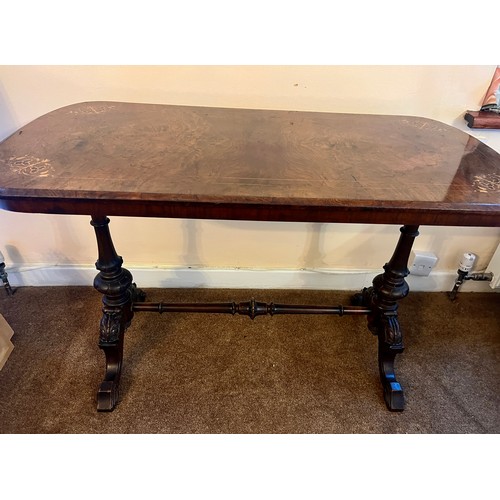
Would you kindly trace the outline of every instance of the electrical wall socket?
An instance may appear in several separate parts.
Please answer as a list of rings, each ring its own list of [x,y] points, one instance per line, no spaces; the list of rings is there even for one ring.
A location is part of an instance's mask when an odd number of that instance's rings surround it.
[[[434,267],[438,260],[438,257],[434,253],[430,252],[412,251],[412,257],[411,264],[409,268],[411,275],[424,276],[428,276]]]

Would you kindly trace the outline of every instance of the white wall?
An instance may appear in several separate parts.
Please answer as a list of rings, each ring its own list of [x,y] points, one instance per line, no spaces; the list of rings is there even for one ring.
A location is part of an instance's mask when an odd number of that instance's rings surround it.
[[[0,66],[0,140],[37,117],[67,104],[90,100],[106,100],[249,108],[285,109],[338,112],[416,115],[439,120],[469,132],[500,152],[500,131],[474,131],[467,128],[462,116],[465,110],[479,108],[496,66]],[[140,219],[113,218],[111,228],[117,250],[124,258],[128,268],[165,266],[174,268],[197,267],[203,269],[230,268],[335,270],[340,271],[378,270],[389,259],[399,234],[398,227],[355,225]],[[10,276],[28,284],[29,269],[54,266],[92,266],[97,256],[93,231],[86,217],[19,214],[0,211],[0,248],[5,255]],[[460,254],[467,250],[479,254],[477,269],[486,267],[500,241],[500,228],[458,228],[422,227],[414,248],[435,252],[440,259],[435,272],[453,276]],[[435,287],[430,278],[420,279],[418,286],[423,289]],[[81,284],[77,274],[69,274],[75,284]]]

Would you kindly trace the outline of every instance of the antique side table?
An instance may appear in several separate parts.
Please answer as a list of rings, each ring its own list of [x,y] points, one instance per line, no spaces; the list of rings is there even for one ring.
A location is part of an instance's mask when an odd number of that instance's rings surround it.
[[[246,314],[252,318],[266,314],[367,314],[369,328],[378,338],[378,359],[385,400],[390,410],[403,410],[405,397],[394,373],[394,357],[404,349],[398,318],[398,301],[407,295],[407,262],[419,225],[464,226],[500,226],[500,155],[468,134],[436,121],[414,117],[232,109],[110,102],[87,102],[60,108],[27,124],[0,144],[0,208],[17,212],[89,215],[97,237],[98,255],[95,288],[104,295],[98,343],[105,353],[106,371],[97,396],[97,410],[112,410],[117,402],[122,363],[124,334],[136,313],[146,311]],[[350,306],[269,304],[252,300],[241,303],[149,303],[124,267],[110,237],[108,216],[116,216],[385,224],[401,224],[401,234],[394,253],[371,287],[358,293]]]

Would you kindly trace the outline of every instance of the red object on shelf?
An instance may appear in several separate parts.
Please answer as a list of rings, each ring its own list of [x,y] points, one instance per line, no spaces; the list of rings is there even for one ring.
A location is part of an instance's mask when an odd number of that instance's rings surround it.
[[[464,117],[468,124],[469,128],[497,129],[500,129],[500,114],[490,111],[467,111]]]
[[[492,80],[482,104],[481,111],[487,111],[492,108],[497,110],[498,113],[500,110],[499,100],[500,100],[499,94],[500,90],[500,66],[497,66]]]

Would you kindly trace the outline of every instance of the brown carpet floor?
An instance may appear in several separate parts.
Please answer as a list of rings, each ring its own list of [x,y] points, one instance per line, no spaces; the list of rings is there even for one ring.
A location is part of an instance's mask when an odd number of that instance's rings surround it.
[[[0,433],[448,433],[498,433],[500,429],[500,294],[460,293],[458,301],[451,303],[445,293],[412,293],[399,305],[406,349],[396,360],[398,378],[406,392],[406,410],[401,413],[388,412],[383,401],[376,359],[376,339],[366,328],[366,317],[302,316],[249,317],[224,315],[138,313],[127,332],[120,402],[112,413],[96,413],[96,390],[104,373],[104,356],[97,345],[101,297],[97,291],[84,287],[18,288],[14,297],[0,296],[0,311],[14,330],[15,348],[0,374]],[[348,304],[350,294],[342,292],[271,290],[152,290],[147,290],[149,301],[222,301],[255,299],[270,302]]]

